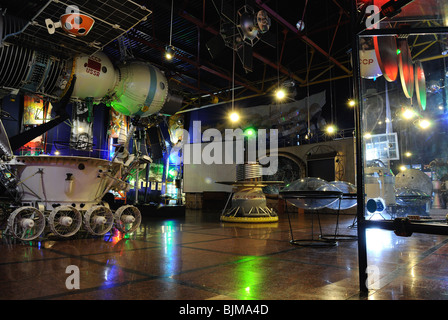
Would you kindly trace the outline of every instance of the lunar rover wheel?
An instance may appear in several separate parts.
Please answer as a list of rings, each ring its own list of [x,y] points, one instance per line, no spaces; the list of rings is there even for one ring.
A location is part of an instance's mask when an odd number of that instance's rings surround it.
[[[139,210],[135,207],[131,205],[126,205],[121,207],[116,211],[114,215],[116,228],[120,231],[124,233],[131,233],[135,231],[140,225],[141,221],[141,214]]]
[[[48,223],[52,232],[56,235],[62,237],[69,237],[73,235],[78,232],[81,226],[82,222],[82,215],[78,210],[71,206],[59,206],[52,210],[48,218]]]
[[[45,226],[45,217],[43,213],[37,209],[31,206],[27,206],[18,208],[12,212],[8,219],[8,229],[12,232],[13,236],[22,240],[33,240],[40,236],[44,230]]]
[[[110,231],[113,225],[114,221],[114,216],[111,210],[104,206],[92,206],[84,215],[84,225],[88,232],[93,235],[103,235]]]

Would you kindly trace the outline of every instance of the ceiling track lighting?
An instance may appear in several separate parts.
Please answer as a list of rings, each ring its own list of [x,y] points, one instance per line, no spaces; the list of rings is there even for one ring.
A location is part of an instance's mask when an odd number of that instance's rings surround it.
[[[174,0],[172,0],[171,7],[171,16],[170,31],[170,35],[169,46],[168,44],[165,48],[165,58],[168,60],[172,60],[175,54],[175,50],[173,45],[172,44],[172,38],[173,20],[173,4]]]
[[[174,57],[175,53],[174,47],[171,45],[167,45],[165,48],[165,57],[167,60],[171,60]]]

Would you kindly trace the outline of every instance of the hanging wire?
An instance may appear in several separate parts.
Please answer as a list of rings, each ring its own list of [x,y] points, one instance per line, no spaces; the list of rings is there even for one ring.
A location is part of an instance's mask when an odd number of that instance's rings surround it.
[[[172,2],[171,5],[171,17],[170,32],[170,37],[169,44],[171,47],[172,43],[172,37],[173,21],[173,4],[174,0],[170,1]]]
[[[307,92],[307,98],[306,100],[308,116],[307,121],[308,119],[308,125],[307,134],[309,140],[311,137],[311,122],[309,100],[309,79],[308,75],[309,71],[310,68],[308,58],[309,52],[308,48],[309,49],[307,44],[305,44],[306,50],[306,60],[307,74],[306,78]],[[304,16],[303,14],[302,23],[304,23]],[[307,30],[306,28],[305,33],[307,36]]]
[[[233,54],[233,58],[232,75],[232,104],[231,109],[232,107],[232,113],[234,110],[234,106],[235,98],[234,100],[235,88],[235,49],[234,47]]]
[[[302,14],[302,19],[301,20],[303,24],[304,22],[305,12],[306,12],[308,0],[306,0],[303,13]]]
[[[329,83],[330,89],[330,102],[331,120],[331,124],[334,125],[336,121],[335,120],[334,115],[333,102],[333,98],[332,79],[332,73],[331,60],[329,60],[329,67],[330,79]],[[327,21],[329,20],[328,7],[326,7],[326,17]],[[330,36],[328,33],[327,38],[328,42],[328,46],[330,49]],[[329,54],[331,54],[330,51]]]
[[[279,45],[276,46],[277,64],[277,93],[280,89],[280,75],[279,68],[280,70],[279,51]],[[278,45],[279,43],[279,29],[277,25],[276,32],[276,41]],[[276,12],[278,12],[278,1],[276,4]],[[279,99],[276,99],[276,104],[278,105],[279,103]],[[286,41],[286,36],[285,39]]]
[[[234,105],[235,101],[234,97],[235,93],[235,62],[236,50],[235,37],[233,37],[233,51],[232,70],[232,101],[231,108],[233,113],[234,111]],[[233,10],[235,14],[235,0],[234,2],[234,10]],[[235,15],[234,18],[235,20]]]

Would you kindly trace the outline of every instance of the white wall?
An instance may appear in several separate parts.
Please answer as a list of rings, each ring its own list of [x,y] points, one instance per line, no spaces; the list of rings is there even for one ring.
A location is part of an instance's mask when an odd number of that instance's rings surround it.
[[[236,181],[236,169],[237,165],[235,163],[229,164],[225,164],[224,158],[225,156],[224,147],[224,143],[222,143],[223,150],[221,158],[220,164],[206,164],[201,157],[200,163],[192,163],[197,161],[193,161],[193,156],[199,152],[202,152],[208,143],[196,143],[183,146],[190,149],[190,154],[189,159],[184,159],[184,170],[183,174],[184,180],[184,192],[189,193],[198,193],[206,191],[228,192],[232,192],[232,186],[215,183],[221,181]]]

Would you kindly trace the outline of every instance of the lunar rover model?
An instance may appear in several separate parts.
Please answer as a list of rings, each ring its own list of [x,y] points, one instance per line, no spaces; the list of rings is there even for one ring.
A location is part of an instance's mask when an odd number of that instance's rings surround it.
[[[113,212],[108,203],[102,200],[105,194],[112,190],[125,190],[130,187],[125,180],[132,170],[144,163],[152,161],[147,157],[137,157],[130,155],[123,160],[117,155],[111,160],[73,156],[13,156],[8,147],[8,141],[4,132],[3,126],[0,122],[2,159],[0,163],[0,183],[8,200],[4,202],[0,218],[6,218],[6,226],[5,233],[21,240],[33,240],[43,235],[53,235],[59,237],[69,237],[74,235],[82,228],[90,234],[97,236],[105,235],[114,227],[124,233],[131,233],[138,229],[141,222],[141,213],[137,208],[131,205],[123,205]]]

